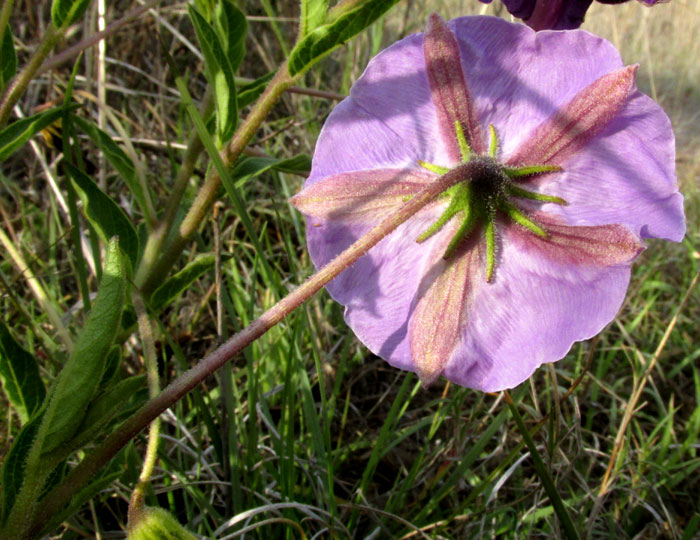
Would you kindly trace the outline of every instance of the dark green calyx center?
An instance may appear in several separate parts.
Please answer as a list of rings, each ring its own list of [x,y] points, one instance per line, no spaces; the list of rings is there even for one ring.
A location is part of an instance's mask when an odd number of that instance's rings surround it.
[[[461,126],[456,122],[455,129],[462,155],[462,163],[453,170],[460,168],[466,172],[464,180],[444,191],[440,198],[450,200],[441,216],[416,239],[419,243],[428,239],[454,218],[459,219],[459,224],[443,255],[446,260],[453,255],[463,240],[467,239],[479,227],[483,228],[485,237],[487,262],[486,275],[487,281],[491,281],[495,264],[496,238],[495,224],[497,215],[514,222],[541,237],[547,237],[546,231],[514,203],[510,199],[526,199],[565,205],[566,201],[558,197],[546,195],[524,189],[515,183],[513,179],[526,180],[529,176],[561,171],[561,167],[549,165],[537,165],[522,167],[513,167],[505,166],[496,159],[499,145],[494,127],[490,126],[491,139],[487,156],[472,154],[463,134]],[[421,166],[438,174],[446,174],[450,169],[420,161]]]

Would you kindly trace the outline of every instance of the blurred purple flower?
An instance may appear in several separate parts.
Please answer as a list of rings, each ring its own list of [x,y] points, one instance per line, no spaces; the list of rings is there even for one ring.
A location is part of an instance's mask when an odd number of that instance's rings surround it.
[[[583,23],[585,15],[593,0],[502,0],[509,13],[525,22],[532,28],[537,31],[548,29],[561,30],[576,29]],[[669,1],[671,0],[637,0],[647,6]],[[630,0],[597,0],[601,3],[608,4],[620,4]],[[492,0],[479,0],[484,3],[491,3]]]
[[[327,286],[332,297],[345,306],[345,321],[369,349],[397,367],[417,372],[426,385],[442,375],[458,384],[490,392],[510,388],[527,379],[538,366],[564,357],[574,342],[592,337],[614,318],[624,300],[632,262],[644,247],[641,239],[655,237],[681,241],[685,230],[683,203],[674,174],[674,138],[668,118],[658,105],[634,87],[635,67],[624,67],[616,50],[607,42],[584,31],[536,33],[528,27],[489,17],[465,17],[446,22],[432,14],[425,34],[410,35],[374,57],[345,100],[332,111],[319,137],[310,177],[292,201],[307,217],[307,243],[314,264],[320,268],[440,174],[459,167],[472,170],[471,182],[459,183],[407,221]]]

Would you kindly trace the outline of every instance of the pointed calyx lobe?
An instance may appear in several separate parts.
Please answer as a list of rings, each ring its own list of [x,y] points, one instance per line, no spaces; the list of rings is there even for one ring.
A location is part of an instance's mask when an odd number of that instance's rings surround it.
[[[437,112],[443,142],[447,147],[450,158],[459,163],[461,154],[457,138],[455,136],[455,124],[459,124],[472,151],[480,154],[484,152],[485,148],[480,126],[462,69],[458,44],[455,36],[446,23],[438,14],[432,13],[429,18],[424,38],[424,52],[428,79],[432,96]]]

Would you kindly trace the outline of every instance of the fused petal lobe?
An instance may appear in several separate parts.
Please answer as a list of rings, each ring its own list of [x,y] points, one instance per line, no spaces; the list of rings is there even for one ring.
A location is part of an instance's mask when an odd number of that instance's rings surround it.
[[[479,285],[485,282],[483,274],[484,262],[482,258],[477,235],[463,242],[454,255],[445,261],[442,255],[449,241],[454,235],[459,224],[458,220],[454,219],[440,234],[442,239],[436,243],[432,251],[430,259],[433,263],[427,270],[418,289],[417,300],[408,328],[411,355],[414,361],[414,366],[424,385],[429,385],[441,374],[459,340],[461,331],[468,313],[470,296]]]
[[[306,187],[291,199],[292,204],[304,214],[326,220],[330,219],[341,222],[350,223],[372,222],[382,218],[405,202],[406,198],[416,194],[435,178],[435,175],[426,171],[406,169],[378,169],[337,174],[318,181]]]
[[[445,21],[434,12],[429,18],[424,38],[424,52],[427,71],[433,102],[437,111],[443,143],[447,146],[450,156],[455,162],[459,162],[461,154],[455,131],[455,123],[459,122],[468,144],[476,153],[483,153],[485,149],[480,126],[469,90],[461,66],[459,46],[455,37]]]
[[[601,131],[620,111],[634,89],[634,80],[637,66],[628,66],[604,75],[579,92],[572,100],[534,130],[508,159],[510,164],[561,164],[570,156],[580,149]]]
[[[537,256],[547,260],[570,265],[603,266],[622,265],[630,264],[644,249],[642,242],[626,226],[614,224],[598,226],[573,226],[567,225],[556,219],[540,213],[533,217],[546,230],[546,237],[537,236],[524,229],[515,225],[509,225],[510,230],[509,239],[518,244],[521,249],[536,252]]]

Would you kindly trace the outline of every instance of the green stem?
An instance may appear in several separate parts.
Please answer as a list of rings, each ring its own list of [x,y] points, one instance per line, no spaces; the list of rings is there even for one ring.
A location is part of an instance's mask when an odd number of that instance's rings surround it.
[[[537,473],[547,493],[562,526],[563,526],[565,535],[569,540],[579,540],[580,537],[569,514],[541,457],[534,441],[508,391],[504,391],[504,396],[520,432],[523,437],[531,455]]]
[[[448,172],[413,197],[306,281],[298,288],[265,312],[257,319],[199,362],[192,368],[180,376],[123,423],[68,474],[64,481],[49,493],[33,518],[32,524],[24,534],[24,538],[30,538],[38,533],[51,516],[68,502],[72,496],[86,485],[113,456],[139,432],[161,413],[180,399],[209,376],[319,291],[323,287],[404,222],[450,187],[460,182],[468,181],[473,173],[474,164],[468,163]]]
[[[64,33],[64,29],[56,29],[53,24],[49,24],[38,47],[27,64],[19,74],[10,84],[4,96],[0,105],[0,129],[5,126],[10,116],[14,106],[26,90],[30,82],[34,77],[44,60]]]
[[[144,499],[145,491],[149,484],[156,463],[160,429],[160,418],[156,416],[150,424],[148,438],[148,442],[141,473],[138,482],[133,491],[130,501],[128,513],[128,529],[132,529],[138,522],[143,515]],[[133,298],[134,307],[137,314],[137,321],[144,349],[144,358],[150,399],[156,397],[160,391],[156,349],[151,323],[143,300],[140,294],[136,293]]]
[[[162,282],[172,266],[190,240],[194,235],[216,199],[221,182],[220,175],[213,169],[199,192],[179,228],[175,233],[172,241],[152,267],[145,268],[140,280],[135,283],[141,288],[145,298],[149,296],[157,285]],[[288,87],[292,85],[294,78],[289,74],[286,61],[284,62],[237,131],[232,141],[222,152],[221,157],[227,167],[236,161],[271,110]]]

